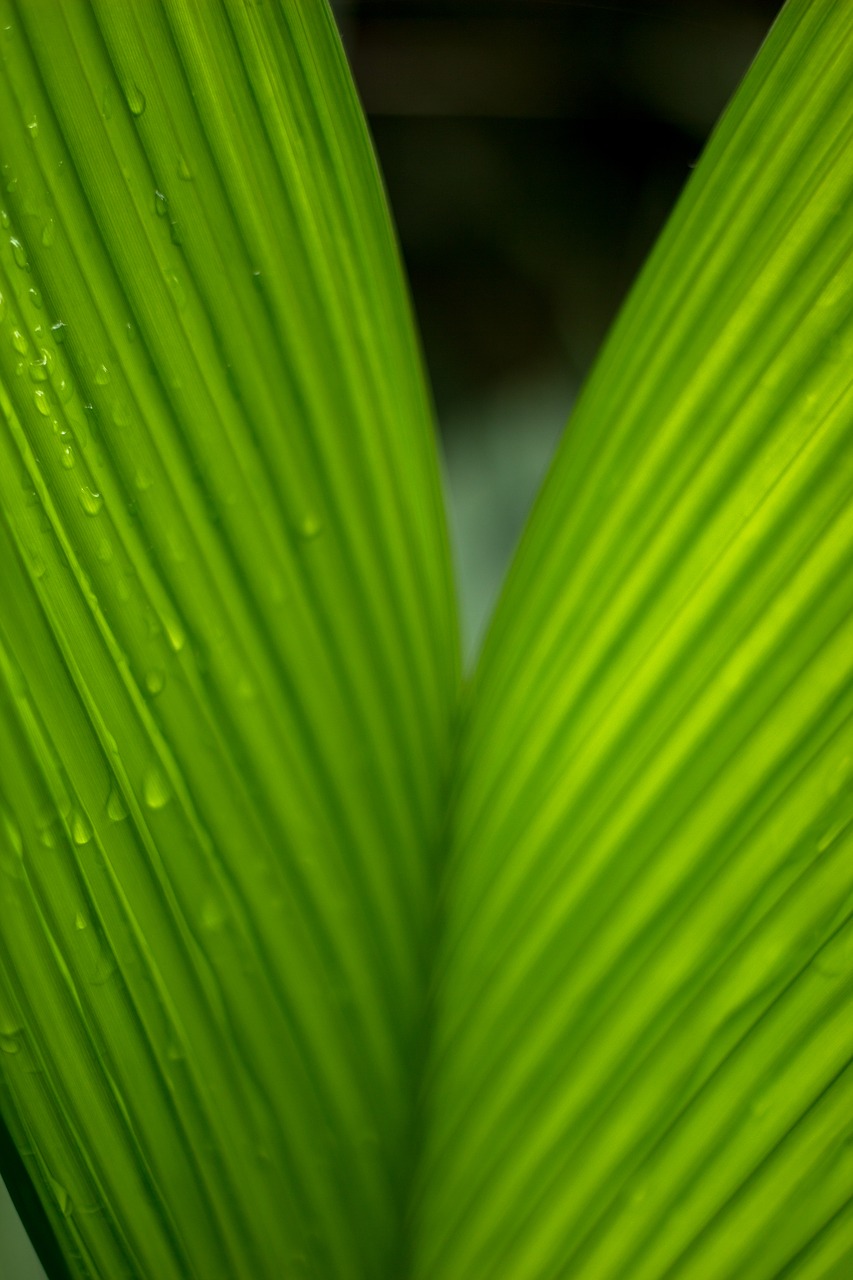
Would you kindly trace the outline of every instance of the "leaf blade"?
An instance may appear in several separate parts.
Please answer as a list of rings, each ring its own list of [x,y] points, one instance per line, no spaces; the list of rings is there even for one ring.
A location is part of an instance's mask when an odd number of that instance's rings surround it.
[[[835,1123],[848,1114],[850,878],[851,551],[853,492],[849,447],[853,400],[849,371],[853,302],[850,171],[852,22],[844,5],[789,4],[710,145],[584,391],[514,564],[475,678],[455,782],[453,851],[444,892],[444,933],[436,983],[434,1040],[426,1098],[427,1143],[416,1206],[416,1275],[775,1275],[828,1226],[853,1188]],[[832,1116],[810,1148],[799,1145],[823,1090]],[[787,1067],[786,1018],[802,1028],[801,1076]],[[763,1104],[775,1071],[792,1114]],[[812,1175],[825,1194],[793,1212]],[[823,1018],[808,1026],[809,1001],[824,1005]]]
[[[3,793],[8,822],[3,911],[3,990],[15,1052],[4,1056],[4,1116],[37,1153],[28,1160],[76,1274],[279,1274],[283,1265],[359,1275],[396,1247],[398,1185],[408,1125],[408,1072],[421,998],[443,768],[458,664],[448,562],[429,412],[375,166],[328,11],[318,6],[147,4],[133,11],[68,2],[49,10],[6,5],[2,136],[10,233],[2,247],[3,565],[13,589],[0,621],[5,680],[2,729],[19,781]]]

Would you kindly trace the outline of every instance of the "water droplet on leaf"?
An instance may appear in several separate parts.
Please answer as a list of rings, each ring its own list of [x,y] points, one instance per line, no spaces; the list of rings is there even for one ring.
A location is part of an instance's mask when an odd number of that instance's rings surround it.
[[[71,820],[71,833],[74,843],[79,846],[83,846],[89,843],[92,837],[92,829],[84,813],[77,809],[73,814]]]
[[[169,644],[174,652],[180,652],[184,647],[186,640],[184,632],[180,624],[176,619],[170,618],[164,618],[163,623]]]
[[[80,498],[81,504],[87,515],[95,516],[99,513],[103,505],[103,498],[101,494],[92,490],[89,486],[82,486],[80,493]]]
[[[171,791],[167,780],[159,766],[152,766],[146,774],[143,783],[143,797],[146,805],[153,810],[158,810],[166,806],[171,797]]]
[[[162,672],[153,668],[145,675],[145,686],[148,693],[154,696],[160,693],[164,686],[165,678]]]
[[[10,237],[10,243],[14,260],[18,267],[29,272],[30,269],[25,249],[20,240],[15,237]]]
[[[134,117],[139,117],[144,113],[146,106],[146,100],[143,93],[135,83],[131,82],[125,89],[125,95],[128,108]]]
[[[72,1201],[65,1187],[55,1179],[49,1175],[47,1175],[54,1197],[63,1215],[67,1217],[71,1216],[73,1211]]]
[[[128,815],[128,811],[125,805],[123,797],[117,787],[112,786],[108,797],[106,809],[107,815],[110,820],[114,822],[120,822],[126,819]]]

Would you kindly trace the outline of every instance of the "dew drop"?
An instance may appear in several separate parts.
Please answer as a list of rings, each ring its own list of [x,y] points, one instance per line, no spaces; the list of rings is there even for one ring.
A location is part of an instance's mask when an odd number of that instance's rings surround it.
[[[2,294],[0,294],[0,322],[5,319],[7,311],[7,305],[4,298]]]
[[[66,469],[72,469],[75,464],[75,458],[73,450],[70,445],[66,445],[62,450],[61,459],[62,466]]]
[[[154,766],[146,773],[143,784],[143,797],[146,805],[153,810],[158,810],[164,807],[170,801],[171,793],[168,782],[164,775],[158,766]]]
[[[33,576],[37,579],[40,579],[44,577],[46,572],[46,566],[44,561],[39,555],[33,555],[31,558],[31,564]]]
[[[180,652],[184,647],[186,640],[185,634],[182,628],[175,618],[164,618],[163,623],[169,644],[174,652]]]
[[[71,833],[74,843],[79,846],[83,846],[89,843],[92,837],[92,829],[85,815],[79,810],[75,810],[71,819]]]
[[[71,1199],[65,1187],[52,1177],[47,1174],[54,1197],[64,1217],[70,1217],[73,1212],[73,1207]]]
[[[34,394],[35,405],[40,414],[45,417],[49,417],[51,413],[51,409],[49,400],[45,391],[41,389],[37,389]]]
[[[75,917],[75,930],[79,932],[88,929],[88,922],[82,913],[78,911]]]
[[[99,513],[103,505],[103,498],[101,494],[92,490],[89,486],[82,486],[80,493],[80,501],[83,508],[87,515],[95,516]]]
[[[113,558],[113,549],[109,538],[103,537],[98,544],[97,553],[98,560],[102,563],[110,563]]]
[[[44,247],[49,247],[53,245],[56,231],[54,218],[49,218],[45,224],[42,230],[41,240]]]
[[[20,355],[26,355],[28,351],[28,343],[26,338],[20,330],[16,329],[12,331],[12,346]]]
[[[163,192],[155,189],[154,196],[154,210],[158,217],[166,217],[168,210],[168,203],[167,198]]]
[[[7,840],[17,858],[20,859],[23,857],[23,841],[20,828],[8,812],[4,812],[3,817],[3,826]]]
[[[30,287],[28,291],[28,295],[31,303],[36,309],[41,310],[42,306],[42,296],[39,290],[34,287]]]
[[[67,327],[64,321],[60,320],[51,325],[51,332],[53,333],[55,341],[60,344],[64,343],[65,339],[65,332]]]
[[[30,362],[29,367],[29,375],[32,381],[37,382],[42,382],[47,381],[48,375],[47,362],[42,353],[42,357],[38,360]]]
[[[29,272],[29,265],[24,247],[21,241],[15,237],[10,237],[10,243],[14,260],[18,267]]]
[[[153,479],[149,472],[141,467],[136,473],[134,480],[134,486],[138,492],[144,492],[151,488],[153,483]]]
[[[182,154],[178,157],[177,170],[178,177],[183,181],[192,181],[193,175],[186,159]]]
[[[131,82],[125,89],[125,96],[128,108],[133,116],[138,117],[144,113],[146,106],[146,100],[143,93],[135,83]]]
[[[108,818],[113,822],[120,822],[126,819],[128,815],[128,811],[126,807],[120,791],[114,785],[110,790],[107,802],[106,810]]]
[[[6,209],[0,209],[0,225],[4,229],[8,229],[11,221],[10,216]]]
[[[18,1039],[15,1035],[9,1035],[4,1033],[0,1033],[0,1051],[9,1055],[16,1055],[20,1050],[20,1043]]]
[[[105,386],[109,384],[110,380],[110,376],[108,368],[102,363],[96,369],[94,377],[95,383],[99,386]]]
[[[31,120],[27,122],[27,128],[29,131],[32,138],[36,138],[38,135],[38,118],[34,115]]]
[[[114,425],[118,427],[126,427],[130,421],[130,417],[126,405],[121,401],[116,401],[112,411],[112,420]]]
[[[165,683],[165,678],[162,672],[156,669],[151,669],[145,676],[145,688],[150,695],[155,696],[161,692]]]
[[[39,835],[39,841],[42,846],[49,849],[53,849],[57,847],[58,842],[56,828],[57,820],[54,815],[48,815],[44,820]]]

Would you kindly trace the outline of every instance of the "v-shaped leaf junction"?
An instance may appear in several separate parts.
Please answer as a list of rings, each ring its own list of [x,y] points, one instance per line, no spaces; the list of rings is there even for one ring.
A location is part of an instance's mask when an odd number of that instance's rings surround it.
[[[369,141],[328,7],[315,1],[0,1],[0,1164],[51,1276],[475,1280],[847,1277],[853,1267],[853,576],[853,12],[845,0],[795,0],[786,7],[713,138],[599,359],[524,535],[474,677],[461,687],[452,578],[431,415],[399,263]]]

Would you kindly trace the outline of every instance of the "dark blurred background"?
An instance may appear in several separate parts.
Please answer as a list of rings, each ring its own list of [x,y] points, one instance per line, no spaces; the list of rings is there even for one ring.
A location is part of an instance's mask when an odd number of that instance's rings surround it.
[[[476,646],[522,522],[581,381],[627,291],[701,152],[705,140],[782,6],[779,0],[663,0],[658,3],[551,0],[341,0],[334,7],[377,149],[404,254],[443,436],[468,653]]]

